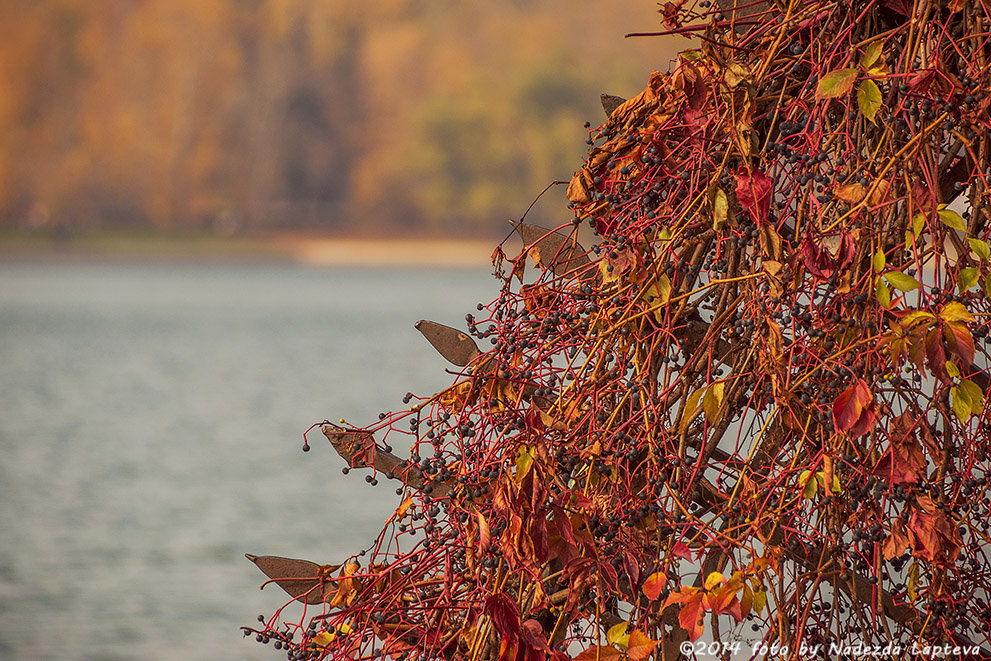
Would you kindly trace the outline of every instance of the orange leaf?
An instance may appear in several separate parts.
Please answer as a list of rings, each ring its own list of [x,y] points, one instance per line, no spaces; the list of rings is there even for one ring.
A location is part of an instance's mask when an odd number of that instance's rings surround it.
[[[630,635],[627,651],[627,657],[635,661],[639,661],[650,656],[659,641],[653,640],[638,630],[634,630]]]
[[[692,641],[697,640],[702,634],[704,630],[704,624],[702,620],[703,605],[701,595],[696,595],[696,598],[684,603],[679,614],[679,623],[682,628],[689,632],[689,636]]]
[[[643,592],[649,599],[654,600],[658,598],[661,591],[666,582],[666,575],[662,572],[656,572],[646,579],[642,587]]]
[[[588,648],[575,657],[574,661],[605,661],[615,659],[619,659],[622,655],[618,649],[610,646],[599,646],[595,645]]]

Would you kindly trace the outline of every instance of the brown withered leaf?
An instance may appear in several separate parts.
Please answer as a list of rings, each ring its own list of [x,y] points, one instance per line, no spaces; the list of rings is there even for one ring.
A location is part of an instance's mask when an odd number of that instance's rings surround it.
[[[253,562],[261,571],[295,599],[305,604],[320,604],[337,591],[337,586],[325,579],[341,565],[319,565],[310,561],[276,556],[257,556],[245,553],[246,558]]]
[[[538,226],[520,222],[513,225],[527,246],[534,258],[542,267],[549,269],[556,275],[561,276],[577,270],[590,263],[586,250],[574,240],[557,232]]]
[[[414,326],[444,358],[455,365],[464,367],[470,363],[479,355],[480,351],[475,342],[466,334],[454,328],[428,320],[421,320],[416,322]]]
[[[864,186],[859,183],[852,183],[837,187],[834,191],[836,198],[851,205],[857,204],[864,199],[866,192]]]
[[[416,465],[406,465],[399,457],[376,446],[373,435],[367,432],[356,430],[348,430],[329,423],[323,425],[321,429],[339,455],[354,468],[374,467],[376,471],[390,478],[399,480],[409,487],[421,490],[429,484],[434,496],[445,496],[450,490],[450,485],[444,482],[427,480]],[[460,382],[471,387],[471,380]]]
[[[920,558],[938,562],[944,561],[954,563],[961,552],[962,545],[959,532],[951,520],[941,511],[937,510],[932,513],[915,510],[912,515],[908,525],[908,537],[913,555]]]
[[[909,545],[909,540],[905,531],[905,527],[900,517],[896,517],[893,521],[890,534],[886,539],[883,545],[882,551],[886,560],[888,560],[902,555]]]
[[[600,96],[600,101],[604,112],[607,117],[611,116],[614,111],[626,101],[623,97],[602,93]]]
[[[870,205],[875,206],[879,205],[887,200],[890,187],[889,181],[885,180],[880,180],[875,185],[869,196],[869,201]]]

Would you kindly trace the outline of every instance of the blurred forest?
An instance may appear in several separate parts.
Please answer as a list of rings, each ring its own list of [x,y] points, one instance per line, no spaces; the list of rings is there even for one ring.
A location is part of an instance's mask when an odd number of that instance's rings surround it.
[[[623,39],[624,33],[658,27],[657,5],[646,0],[509,0],[493,3],[415,0],[1,0],[0,5],[0,229],[104,229],[205,230],[226,233],[264,229],[318,229],[329,233],[373,235],[388,233],[487,235],[505,228],[552,179],[568,179],[585,151],[583,122],[601,123],[600,91],[627,96],[639,92],[652,69],[665,69],[680,43],[656,39]],[[564,213],[563,192],[554,196],[561,204],[544,214]]]

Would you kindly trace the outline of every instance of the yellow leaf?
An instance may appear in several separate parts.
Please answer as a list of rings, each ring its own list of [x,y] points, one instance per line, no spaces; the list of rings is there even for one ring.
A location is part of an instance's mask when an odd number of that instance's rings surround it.
[[[876,124],[875,118],[876,114],[883,103],[881,93],[874,80],[866,79],[860,83],[858,87],[857,96],[858,105],[863,115],[870,121]]]
[[[627,633],[628,623],[624,621],[613,626],[607,631],[606,638],[607,642],[611,645],[616,645],[625,650],[631,635]]]
[[[713,229],[717,231],[725,227],[729,220],[729,207],[727,195],[722,189],[717,187],[711,195],[711,200],[713,220]]]
[[[957,283],[959,292],[965,292],[974,286],[978,282],[979,273],[976,268],[972,267],[961,269],[958,274],[958,279]]]
[[[940,317],[943,321],[950,322],[974,322],[974,317],[966,308],[963,304],[954,301],[946,305],[940,313]]]
[[[878,40],[869,44],[862,55],[858,65],[866,69],[870,69],[874,64],[878,62],[883,50],[883,41]]]
[[[962,217],[954,211],[945,208],[941,208],[936,213],[943,224],[954,229],[964,232],[966,231],[966,225]]]
[[[717,571],[711,573],[707,576],[704,585],[706,591],[711,590],[720,585],[726,582],[724,575]]]
[[[959,386],[955,386],[950,389],[951,408],[961,421],[966,422],[971,416],[972,412],[971,403],[966,393],[959,387]]]
[[[532,465],[533,460],[532,456],[526,447],[521,447],[518,452],[516,460],[516,478],[518,482],[523,480]]]
[[[907,292],[912,291],[920,287],[921,283],[913,277],[898,271],[891,271],[883,275],[883,278],[896,289],[900,291]]]
[[[886,264],[886,257],[884,252],[879,249],[875,254],[873,260],[873,266],[875,271],[880,272],[885,268]]]
[[[876,298],[883,307],[887,308],[891,306],[890,292],[883,278],[879,277],[876,284]]]
[[[725,382],[717,382],[707,388],[703,400],[703,407],[707,420],[711,423],[716,421],[719,410],[724,398]]]
[[[991,256],[991,247],[984,241],[978,239],[970,238],[968,242],[973,252],[983,261],[987,261]]]
[[[919,572],[918,562],[914,560],[909,570],[907,585],[907,591],[910,602],[914,602],[917,597],[916,589],[918,584]]]
[[[688,398],[685,404],[684,413],[681,418],[680,427],[680,431],[683,431],[691,421],[698,413],[700,400],[707,390],[704,388],[700,388],[693,392]]]

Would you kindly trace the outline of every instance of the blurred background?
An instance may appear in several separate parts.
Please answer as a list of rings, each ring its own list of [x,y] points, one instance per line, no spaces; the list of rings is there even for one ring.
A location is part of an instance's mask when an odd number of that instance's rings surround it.
[[[657,5],[645,0],[518,0],[496,3],[468,3],[445,0],[96,0],[5,0],[0,3],[0,226],[9,229],[176,229],[220,232],[304,228],[335,234],[378,235],[395,232],[495,236],[509,215],[519,214],[549,181],[570,177],[585,149],[583,122],[601,123],[600,91],[626,96],[641,90],[651,70],[668,66],[673,42],[654,38],[623,39],[625,32],[658,29]]]
[[[648,1],[522,0],[500,2],[287,0],[0,0],[0,463],[0,659],[170,660],[271,659],[282,655],[241,636],[239,629],[286,603],[242,553],[286,555],[330,564],[368,547],[397,503],[393,485],[368,486],[359,470],[342,476],[340,460],[318,433],[308,455],[300,451],[304,429],[326,418],[367,424],[382,410],[402,408],[405,392],[430,395],[452,381],[444,362],[411,326],[421,317],[463,328],[465,314],[499,295],[487,257],[507,226],[552,179],[568,179],[586,151],[584,122],[601,123],[600,92],[632,96],[688,42],[622,38],[626,32],[658,29],[657,6]],[[553,225],[570,219],[559,187],[535,209],[536,218]]]

